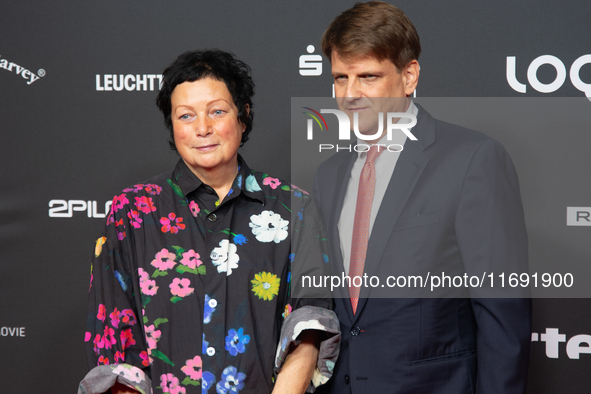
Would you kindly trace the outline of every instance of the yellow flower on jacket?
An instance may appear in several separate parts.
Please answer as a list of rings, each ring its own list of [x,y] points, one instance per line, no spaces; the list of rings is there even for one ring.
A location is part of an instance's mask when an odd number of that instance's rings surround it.
[[[266,300],[272,300],[276,294],[278,295],[280,280],[277,275],[266,272],[261,272],[255,275],[255,279],[251,280],[251,282],[253,285],[252,291],[261,299]]]
[[[102,247],[106,241],[107,238],[103,236],[104,237],[101,237],[96,240],[95,255],[97,257],[101,254],[102,250]]]

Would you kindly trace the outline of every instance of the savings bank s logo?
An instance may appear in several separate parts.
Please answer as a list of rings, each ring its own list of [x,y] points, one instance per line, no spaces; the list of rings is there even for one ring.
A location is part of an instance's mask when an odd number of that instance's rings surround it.
[[[301,107],[311,112],[301,112],[310,117],[307,121],[306,135],[308,140],[314,140],[314,120],[322,131],[328,131],[328,125],[322,114],[335,114],[339,125],[338,140],[351,140],[351,130],[353,130],[355,136],[360,140],[367,141],[375,140],[381,137],[384,131],[384,120],[386,117],[386,133],[388,142],[392,140],[393,132],[396,130],[403,132],[410,140],[416,141],[418,139],[411,133],[410,129],[416,125],[417,119],[415,115],[411,113],[401,112],[389,112],[384,115],[382,112],[378,113],[378,130],[373,134],[361,133],[359,129],[359,113],[354,113],[353,118],[353,127],[351,127],[351,122],[349,117],[345,112],[334,109],[321,109],[317,111],[309,107]],[[319,151],[336,149],[336,151],[343,150],[361,152],[365,152],[369,150],[370,144],[362,144],[341,146],[332,144],[319,144]],[[399,144],[376,144],[393,152],[402,152],[403,146]],[[404,119],[408,120],[405,122],[400,122]]]
[[[301,55],[299,58],[299,71],[300,75],[305,76],[318,76],[322,75],[323,70],[322,57],[321,55],[313,54],[316,48],[312,45],[308,45],[307,48],[308,55]]]

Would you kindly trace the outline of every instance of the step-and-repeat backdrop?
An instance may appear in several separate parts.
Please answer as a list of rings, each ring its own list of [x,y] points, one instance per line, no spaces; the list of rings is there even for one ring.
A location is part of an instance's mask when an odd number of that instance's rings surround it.
[[[214,48],[231,51],[252,67],[256,85],[255,126],[250,140],[241,150],[249,165],[286,179],[291,179],[290,122],[291,97],[331,97],[333,88],[329,62],[320,53],[320,36],[333,18],[355,2],[279,2],[267,1],[165,2],[149,0],[120,2],[6,1],[0,6],[0,182],[0,391],[4,393],[74,392],[87,370],[84,352],[84,337],[90,263],[96,237],[113,195],[121,189],[172,168],[178,158],[167,146],[168,133],[155,104],[162,71],[178,54],[191,49]],[[511,153],[519,173],[526,211],[532,258],[552,258],[554,271],[563,264],[590,264],[591,206],[590,164],[591,128],[589,123],[591,87],[591,7],[590,1],[509,1],[479,2],[402,0],[396,3],[412,20],[420,34],[423,49],[417,99],[440,98],[478,97],[477,103],[490,103],[490,112],[481,110],[464,125],[478,127],[501,141]],[[529,394],[591,393],[588,376],[591,369],[591,302],[585,298],[534,298],[534,307]],[[528,116],[536,116],[530,106],[539,103],[540,122],[508,132],[494,127],[496,119],[512,109],[529,108]],[[470,109],[471,99],[459,104]],[[461,124],[463,119],[445,119]],[[498,101],[503,96],[515,101]]]

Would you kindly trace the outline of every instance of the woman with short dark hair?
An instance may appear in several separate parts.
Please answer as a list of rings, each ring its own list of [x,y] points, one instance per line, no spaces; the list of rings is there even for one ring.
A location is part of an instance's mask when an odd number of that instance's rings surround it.
[[[331,299],[295,298],[290,289],[291,268],[301,263],[324,265],[319,224],[303,217],[316,217],[314,206],[307,193],[276,178],[250,169],[238,151],[252,129],[254,84],[248,66],[230,54],[218,50],[186,52],[163,72],[163,82],[157,101],[171,135],[170,144],[181,156],[174,170],[125,189],[114,198],[103,232],[96,244],[92,273],[86,339],[90,372],[80,385],[80,393],[100,393],[110,390],[115,393],[151,392],[162,393],[240,393],[301,392],[327,382],[338,353],[339,330]]]

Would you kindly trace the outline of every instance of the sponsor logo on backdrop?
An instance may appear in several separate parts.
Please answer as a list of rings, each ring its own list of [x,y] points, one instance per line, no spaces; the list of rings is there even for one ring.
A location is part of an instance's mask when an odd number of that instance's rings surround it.
[[[0,337],[25,337],[25,327],[0,327]]]
[[[54,199],[49,201],[49,217],[56,218],[72,218],[76,215],[81,216],[83,211],[88,218],[105,218],[109,211],[112,201],[108,201],[104,203],[104,207],[99,205],[97,201],[73,200],[68,200]],[[103,211],[99,212],[101,208]]]
[[[418,140],[409,130],[417,124],[416,115],[403,112],[388,112],[385,117],[383,112],[378,113],[378,129],[374,135],[362,134],[359,130],[359,113],[354,113],[353,128],[351,125],[349,117],[345,112],[334,109],[320,109],[320,112],[308,107],[301,107],[307,111],[301,113],[310,117],[307,121],[307,140],[313,140],[314,136],[314,123],[315,121],[323,132],[325,128],[328,133],[328,126],[326,121],[322,114],[335,114],[339,123],[338,140],[351,140],[351,129],[357,138],[363,140],[370,140],[378,137],[383,134],[384,126],[384,118],[388,119],[386,122],[387,140],[391,141],[395,130],[403,132],[410,140]],[[360,152],[369,151],[370,145],[366,144],[346,145],[343,146],[331,144],[319,144],[319,152],[326,150],[344,150]],[[393,152],[399,152],[403,150],[403,146],[399,144],[377,144],[383,148]],[[397,123],[399,118],[409,120],[409,122]]]
[[[579,359],[581,354],[591,354],[591,335],[582,334],[576,335],[567,340],[565,334],[561,334],[558,328],[546,328],[545,333],[538,334],[540,333],[533,332],[531,338],[531,342],[545,342],[545,352],[547,357],[550,358],[556,359],[560,358],[560,343],[566,343],[566,356],[570,359]]]
[[[27,85],[31,85],[33,83],[38,80],[46,74],[44,69],[39,69],[36,74],[24,67],[6,59],[0,57],[0,68],[13,73],[21,77],[25,80]]]
[[[565,64],[557,57],[550,55],[542,55],[533,60],[530,64],[527,71],[527,80],[532,88],[537,91],[543,93],[551,93],[562,87],[566,80],[567,73]],[[588,83],[583,82],[580,77],[580,71],[583,66],[588,64],[591,65],[591,54],[587,54],[581,56],[572,63],[569,72],[570,81],[574,87],[584,93],[587,98],[591,99],[591,81]],[[526,93],[527,89],[527,85],[518,81],[516,73],[516,63],[517,61],[515,56],[507,56],[506,65],[506,76],[509,86],[514,90],[520,93]],[[548,84],[540,82],[537,77],[537,71],[543,65],[550,65],[556,70],[556,76],[554,81]]]
[[[322,59],[322,55],[313,54],[316,48],[312,45],[308,45],[307,48],[308,55],[301,55],[299,58],[299,71],[300,75],[305,76],[318,76],[322,75],[323,68]]]
[[[591,207],[567,207],[567,226],[591,226]]]
[[[162,82],[162,74],[102,74],[104,75],[96,74],[96,91],[154,91],[160,89]]]
[[[299,72],[301,76],[318,76],[322,75],[323,69],[323,59],[321,55],[313,54],[316,48],[312,45],[308,45],[306,49],[308,53],[307,55],[301,55],[299,58]],[[332,85],[332,96],[334,99],[335,95],[334,83]],[[417,97],[416,90],[413,93],[413,97]]]

